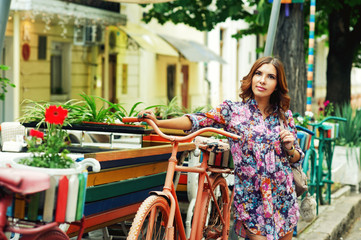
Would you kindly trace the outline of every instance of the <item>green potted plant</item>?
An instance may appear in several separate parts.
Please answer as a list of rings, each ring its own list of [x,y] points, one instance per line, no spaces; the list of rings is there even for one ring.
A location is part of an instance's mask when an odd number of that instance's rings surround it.
[[[45,134],[41,131],[33,129],[30,130],[29,139],[27,142],[28,144],[28,150],[31,154],[31,156],[26,158],[20,159],[19,163],[24,164],[30,166],[48,168],[71,168],[74,162],[68,155],[69,151],[65,148],[67,147],[66,140],[69,137],[66,131],[62,129],[64,122],[68,115],[68,111],[60,106],[52,105],[45,109],[45,119],[46,129]]]

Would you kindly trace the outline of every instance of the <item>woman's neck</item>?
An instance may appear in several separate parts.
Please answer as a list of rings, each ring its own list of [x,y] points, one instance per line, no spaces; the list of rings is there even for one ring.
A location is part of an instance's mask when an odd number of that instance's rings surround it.
[[[258,107],[261,112],[263,116],[263,118],[266,118],[269,114],[268,115],[267,110],[269,110],[270,104],[268,99],[256,99],[258,106]]]
[[[260,112],[264,112],[268,107],[269,109],[270,104],[268,99],[256,99],[258,106],[258,108],[262,111]]]

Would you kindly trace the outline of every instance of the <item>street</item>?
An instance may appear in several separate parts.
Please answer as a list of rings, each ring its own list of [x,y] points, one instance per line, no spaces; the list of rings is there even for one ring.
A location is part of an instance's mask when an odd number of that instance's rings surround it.
[[[361,240],[361,217],[358,217],[352,225],[350,229],[343,238],[343,240]]]

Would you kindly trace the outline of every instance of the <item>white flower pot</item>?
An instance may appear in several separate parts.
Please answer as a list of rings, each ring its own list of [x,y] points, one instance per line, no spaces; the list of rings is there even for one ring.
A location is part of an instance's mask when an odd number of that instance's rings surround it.
[[[346,184],[355,186],[357,193],[359,190],[359,185],[361,181],[361,169],[359,165],[360,153],[360,149],[361,148],[357,147],[335,146],[333,157],[332,168],[332,179],[334,182],[338,182],[342,184]]]
[[[14,168],[28,169],[28,170],[33,171],[44,172],[50,175],[50,188],[46,190],[44,200],[39,208],[42,213],[41,218],[43,221],[48,222],[56,221],[60,223],[65,222],[72,222],[78,220],[80,220],[83,215],[87,180],[87,168],[91,167],[93,172],[100,172],[100,164],[96,159],[90,158],[85,159],[80,162],[74,162],[74,167],[67,169],[55,169],[34,167],[21,164],[18,163],[22,157],[7,161],[7,164]]]

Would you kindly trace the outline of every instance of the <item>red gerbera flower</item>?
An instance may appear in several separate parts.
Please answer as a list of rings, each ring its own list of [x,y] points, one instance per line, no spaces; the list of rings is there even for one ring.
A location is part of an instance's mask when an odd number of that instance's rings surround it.
[[[43,139],[44,137],[44,133],[40,131],[33,129],[31,129],[29,135],[30,133],[30,136]]]
[[[51,124],[63,124],[64,121],[67,116],[68,112],[68,110],[66,109],[64,109],[60,106],[58,107],[54,105],[52,105],[48,108],[46,109],[45,116],[45,121]]]

